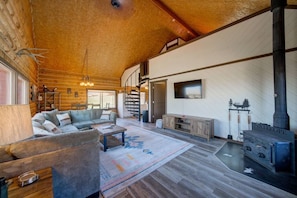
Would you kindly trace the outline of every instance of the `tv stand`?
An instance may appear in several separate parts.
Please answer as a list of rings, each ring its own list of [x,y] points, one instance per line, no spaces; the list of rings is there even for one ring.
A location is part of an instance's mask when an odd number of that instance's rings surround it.
[[[167,115],[163,115],[163,128],[171,129],[185,133],[186,133],[204,138],[205,138],[209,141],[210,138],[213,138],[214,134],[214,120],[209,118],[205,118],[193,116],[187,116],[175,114],[165,114]]]

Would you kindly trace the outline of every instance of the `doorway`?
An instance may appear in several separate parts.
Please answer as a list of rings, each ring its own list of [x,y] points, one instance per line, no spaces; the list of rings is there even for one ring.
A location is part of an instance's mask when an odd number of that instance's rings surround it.
[[[151,82],[151,122],[154,123],[158,119],[162,119],[162,115],[166,113],[166,96],[167,84],[167,80],[163,80],[161,81]]]

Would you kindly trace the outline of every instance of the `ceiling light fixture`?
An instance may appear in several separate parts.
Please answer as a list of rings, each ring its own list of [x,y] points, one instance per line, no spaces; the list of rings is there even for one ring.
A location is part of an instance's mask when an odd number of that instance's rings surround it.
[[[84,70],[85,65],[86,67],[86,75],[83,76],[82,81],[80,84],[80,86],[94,86],[94,82],[93,84],[90,80],[89,74],[88,76],[88,51],[87,48],[85,54],[84,58],[83,69]]]
[[[115,8],[119,8],[120,6],[120,2],[117,0],[111,0],[111,5]]]

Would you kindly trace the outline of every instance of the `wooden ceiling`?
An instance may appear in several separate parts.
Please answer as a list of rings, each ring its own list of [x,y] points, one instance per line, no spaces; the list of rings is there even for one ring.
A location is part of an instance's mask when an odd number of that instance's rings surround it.
[[[269,8],[270,4],[270,0],[220,0],[212,1],[206,0],[192,1],[186,0],[182,1],[172,0],[117,0],[120,4],[120,8],[114,8],[111,4],[111,0],[31,0],[32,9],[33,35],[36,48],[48,49],[45,57],[39,68],[43,68],[66,71],[76,74],[86,74],[87,70],[85,65],[88,65],[88,74],[91,76],[113,78],[120,78],[125,69],[135,65],[159,54],[161,50],[166,43],[179,37],[186,41],[189,41],[203,35],[264,9]],[[288,0],[288,5],[297,5],[297,0]],[[87,60],[85,60],[86,49],[88,52]]]

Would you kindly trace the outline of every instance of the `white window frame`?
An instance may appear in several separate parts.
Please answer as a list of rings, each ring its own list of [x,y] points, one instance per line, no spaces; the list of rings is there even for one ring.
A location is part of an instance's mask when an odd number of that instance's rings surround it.
[[[99,100],[100,108],[104,109],[108,109],[117,108],[117,94],[115,90],[108,90],[92,89],[87,89],[87,98],[88,104],[90,103],[91,105],[92,101],[90,100],[89,99],[89,91],[92,92],[98,92],[99,96]],[[111,91],[114,95],[114,99],[113,103],[114,103],[113,105],[111,104],[108,105],[107,103],[104,105],[103,106],[104,101],[103,97],[104,97],[102,93],[107,93],[107,92],[111,93]],[[94,105],[97,105],[95,102]]]
[[[28,80],[27,80],[21,75],[17,75],[16,86],[16,103],[19,104],[28,104],[29,100],[29,84]],[[18,92],[19,90],[19,81],[23,82],[21,84],[22,87],[21,88],[21,93]],[[19,100],[20,98],[20,102]],[[21,97],[20,95],[21,94]]]
[[[29,104],[29,81],[22,75],[12,68],[7,64],[4,62],[0,60],[0,68],[9,72],[10,74],[10,75],[9,79],[10,83],[8,83],[9,88],[7,90],[10,92],[8,93],[7,94],[7,103],[2,105],[11,105],[19,103],[17,98],[18,96],[17,90],[18,92],[18,79],[20,79],[23,81],[22,86],[23,87],[22,90],[23,95],[21,98],[21,102],[18,104]]]

